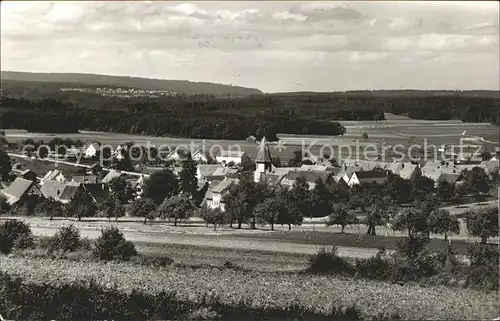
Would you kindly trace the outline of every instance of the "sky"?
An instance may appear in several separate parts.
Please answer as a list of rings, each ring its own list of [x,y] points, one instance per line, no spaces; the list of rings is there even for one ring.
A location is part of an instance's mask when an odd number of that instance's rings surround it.
[[[370,90],[377,89],[440,89],[460,90],[477,89],[500,90],[499,43],[499,5],[498,1],[424,2],[395,1],[311,2],[168,2],[152,1],[90,2],[1,1],[1,70],[47,72],[74,72],[213,82],[257,88],[265,92]]]

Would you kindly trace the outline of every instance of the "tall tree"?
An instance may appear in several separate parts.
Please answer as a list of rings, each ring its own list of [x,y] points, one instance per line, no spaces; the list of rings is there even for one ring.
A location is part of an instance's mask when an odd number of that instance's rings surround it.
[[[488,238],[498,236],[499,227],[498,224],[498,207],[490,207],[492,208],[483,209],[475,211],[467,211],[465,216],[466,218],[466,224],[469,235],[481,238],[481,243],[486,243]]]
[[[145,225],[148,219],[151,221],[156,217],[156,213],[157,205],[154,201],[148,198],[140,198],[133,201],[130,208],[130,214],[131,216],[142,217],[144,218],[144,223]]]
[[[194,198],[196,194],[198,186],[197,171],[197,164],[192,158],[189,152],[186,157],[182,162],[182,169],[180,173],[179,172],[180,186],[181,190],[189,195]]]
[[[164,219],[167,218],[174,220],[174,226],[177,226],[177,221],[191,217],[194,212],[196,208],[192,201],[184,194],[179,194],[166,199],[163,202],[158,208],[158,213],[160,217]]]
[[[202,207],[200,213],[200,217],[208,223],[206,224],[212,224],[214,227],[214,232],[216,229],[217,225],[222,225],[225,221],[225,215],[223,211],[219,208],[216,208],[212,209],[205,206],[206,207]]]
[[[5,181],[9,178],[9,174],[12,169],[10,158],[7,153],[3,150],[0,149],[0,176],[1,180]]]
[[[290,167],[300,167],[302,163],[303,159],[302,151],[294,151],[293,154],[292,158],[289,160],[288,165]]]
[[[290,189],[289,194],[290,201],[299,211],[303,217],[309,217],[312,215],[311,202],[310,203],[311,198],[311,194],[309,190],[309,185],[304,177],[300,176],[295,181]]]
[[[345,226],[352,224],[357,224],[358,220],[354,212],[347,205],[343,204],[334,204],[332,207],[331,213],[328,218],[326,222],[326,226],[339,225],[341,226],[341,234],[345,234],[344,233]]]
[[[101,203],[98,206],[102,213],[104,217],[107,217],[109,221],[114,216],[116,221],[119,217],[121,217],[125,216],[125,211],[121,201],[116,194],[111,194],[108,198]]]
[[[47,198],[49,199],[42,199],[38,202],[36,206],[35,211],[37,215],[47,215],[49,216],[51,221],[52,221],[54,216],[63,216],[63,213],[64,209],[62,204],[52,198]]]
[[[333,203],[333,198],[331,192],[324,182],[319,177],[315,182],[315,186],[311,192],[309,197],[310,207],[311,213],[313,217],[321,217],[328,216],[331,212]]]
[[[488,193],[490,188],[487,175],[482,168],[476,166],[469,171],[466,176],[466,180],[471,192],[478,196],[478,201],[480,196]]]
[[[452,233],[455,234],[460,234],[460,224],[457,218],[453,215],[447,210],[439,208],[432,211],[427,219],[427,227],[430,232],[436,234],[444,234],[445,240],[448,240],[448,235]]]
[[[112,179],[109,184],[109,187],[112,193],[114,193],[119,200],[123,203],[127,203],[133,198],[133,194],[134,192],[132,188],[126,179],[122,176],[119,176]]]
[[[453,187],[450,183],[445,180],[440,182],[439,183],[437,189],[437,194],[439,198],[443,201],[448,201],[452,198],[453,194]]]
[[[79,193],[76,197],[72,198],[70,202],[65,205],[65,211],[67,216],[73,217],[77,217],[80,222],[83,217],[94,217],[97,212],[97,206],[90,197],[87,193]]]
[[[154,172],[145,182],[143,190],[144,196],[153,200],[157,204],[161,204],[165,199],[178,194],[179,190],[179,183],[177,178],[171,170],[165,169],[165,170]]]

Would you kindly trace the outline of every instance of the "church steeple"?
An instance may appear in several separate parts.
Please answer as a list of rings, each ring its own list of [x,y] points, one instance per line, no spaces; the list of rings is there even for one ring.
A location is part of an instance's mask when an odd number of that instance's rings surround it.
[[[263,137],[258,147],[258,152],[257,156],[255,160],[256,165],[256,169],[254,173],[254,181],[259,182],[261,178],[262,174],[271,172],[272,168],[272,159],[267,141],[266,141],[265,137]]]
[[[270,163],[273,161],[272,160],[270,152],[267,141],[266,140],[264,136],[261,141],[259,146],[259,150],[255,161],[257,163]]]

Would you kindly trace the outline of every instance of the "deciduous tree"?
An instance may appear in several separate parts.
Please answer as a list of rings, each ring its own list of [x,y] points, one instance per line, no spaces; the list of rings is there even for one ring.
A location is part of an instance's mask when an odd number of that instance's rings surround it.
[[[171,170],[166,169],[161,171],[155,172],[146,180],[143,188],[144,196],[153,200],[157,204],[161,204],[165,198],[168,198],[179,193],[179,183],[176,176]]]
[[[467,229],[470,236],[479,237],[481,238],[481,243],[486,243],[488,238],[498,236],[499,227],[498,224],[498,207],[491,207],[491,208],[476,210],[478,211],[467,211],[465,216],[466,220]]]
[[[169,198],[166,198],[163,202],[158,208],[158,213],[160,217],[164,219],[167,218],[174,220],[174,226],[177,226],[177,221],[191,217],[193,213],[196,208],[192,201],[184,194],[176,195]]]
[[[358,220],[355,214],[347,205],[343,204],[334,204],[332,207],[331,213],[328,218],[326,222],[326,226],[339,225],[341,226],[341,233],[344,233],[345,226],[358,223]]]

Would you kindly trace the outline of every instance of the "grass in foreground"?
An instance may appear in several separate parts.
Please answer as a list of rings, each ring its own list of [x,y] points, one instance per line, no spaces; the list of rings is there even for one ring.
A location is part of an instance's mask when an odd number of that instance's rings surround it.
[[[378,249],[383,248],[390,250],[395,250],[402,237],[394,236],[377,235],[375,236],[362,234],[358,236],[358,234],[342,234],[320,231],[282,231],[271,233],[257,233],[250,235],[232,235],[232,237],[237,237],[291,242],[295,243],[310,244],[331,245],[349,247],[357,247]],[[447,249],[447,242],[441,239],[437,239],[431,238],[428,247],[431,251],[443,251]],[[471,243],[461,240],[453,240],[453,247],[458,254],[467,254],[467,250]],[[497,247],[497,244],[490,245]]]
[[[498,293],[490,293],[464,289],[448,288],[439,286],[422,288],[414,285],[400,285],[364,280],[345,279],[340,277],[297,274],[280,274],[204,268],[196,269],[187,269],[178,267],[156,268],[128,263],[106,262],[77,262],[73,261],[11,257],[1,257],[0,270],[24,278],[25,282],[39,284],[47,283],[53,286],[63,286],[72,282],[92,279],[108,288],[116,286],[117,291],[130,293],[134,290],[142,294],[155,295],[163,291],[175,291],[175,299],[201,308],[208,297],[215,297],[227,307],[241,306],[244,301],[244,309],[250,311],[306,311],[311,315],[331,315],[333,311],[344,311],[349,308],[354,308],[363,319],[398,316],[403,319],[491,319],[498,316]]]

